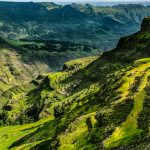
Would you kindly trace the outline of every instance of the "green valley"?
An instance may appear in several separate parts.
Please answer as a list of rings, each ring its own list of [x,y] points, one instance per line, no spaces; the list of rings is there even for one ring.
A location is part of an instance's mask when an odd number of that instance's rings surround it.
[[[1,83],[5,85],[0,87],[6,87],[1,90],[0,101],[0,125],[0,149],[5,150],[9,149],[14,150],[85,150],[132,150],[148,150],[150,146],[150,72],[150,18],[148,17],[143,20],[141,30],[134,34],[121,38],[116,48],[106,52],[98,56],[90,56],[79,59],[70,60],[63,65],[62,70],[41,74],[36,77],[28,82],[19,84],[21,80],[17,80],[14,76],[21,77],[25,82],[24,76],[29,78],[32,74],[28,75],[29,71],[24,71],[25,73],[18,74],[18,70],[12,73],[12,69],[6,69],[9,65],[5,65],[1,64],[5,74],[1,75],[2,81],[6,78],[9,84]],[[21,54],[20,49],[25,51],[24,57],[30,59],[28,51],[39,47],[33,56],[36,56],[41,47],[46,50],[46,42],[33,41],[20,43],[12,41],[5,41],[1,39],[1,48],[2,54],[7,54],[5,51],[7,45],[7,52],[10,47],[16,48],[15,53],[10,55],[14,60],[18,59],[18,62],[25,61]],[[51,46],[58,50],[59,44],[53,41],[55,44]],[[74,47],[74,51],[79,45],[69,46],[69,50]],[[10,77],[8,81],[6,74]],[[15,82],[15,86],[11,85]],[[99,51],[93,50],[97,53]]]

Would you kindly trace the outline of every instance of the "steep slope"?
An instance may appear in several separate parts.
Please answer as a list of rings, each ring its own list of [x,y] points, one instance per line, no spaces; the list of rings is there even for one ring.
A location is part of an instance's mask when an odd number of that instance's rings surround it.
[[[12,101],[13,104],[13,100],[17,98],[18,99],[25,95],[24,94],[24,93],[33,89],[38,85],[37,82],[31,82],[32,80],[37,79],[39,83],[40,82],[38,78],[40,75],[43,75],[49,72],[51,72],[62,69],[63,65],[64,62],[73,59],[91,55],[95,55],[99,54],[101,50],[84,45],[81,45],[69,42],[51,41],[12,41],[7,42],[1,38],[0,39],[0,94],[1,98],[0,103],[0,114],[2,114],[1,110],[7,103],[10,96],[13,92]],[[16,98],[13,96],[17,93],[21,93]],[[5,109],[9,109],[12,107],[8,107]],[[6,97],[2,95],[7,95],[7,99]]]
[[[8,149],[25,149],[29,150],[42,149],[76,150],[81,149],[86,150],[109,149],[137,150],[149,149],[150,133],[150,122],[149,113],[150,107],[149,103],[150,67],[149,40],[150,34],[149,25],[150,19],[146,18],[143,22],[141,31],[133,35],[121,39],[116,49],[105,53],[99,58],[85,58],[85,59],[68,62],[64,65],[63,71],[49,74],[45,79],[40,81],[39,86],[34,88],[34,90],[25,93],[20,99],[20,92],[15,93],[14,100],[19,107],[16,108],[12,102],[12,109],[7,110],[9,102],[3,109],[3,123],[12,124],[19,123],[25,125],[1,127],[0,130],[0,146],[3,150]],[[21,106],[25,106],[22,114],[21,112]],[[19,121],[14,117],[19,116]],[[7,99],[7,94],[3,96]],[[23,105],[18,104],[23,102]],[[33,122],[28,124],[23,123]],[[90,61],[90,64],[86,63]]]
[[[84,44],[96,47],[99,47],[106,50],[115,47],[120,37],[134,33],[138,31],[143,18],[150,15],[150,7],[135,4],[129,5],[120,5],[111,7],[107,7],[93,6],[88,4],[84,5],[74,4],[62,6],[51,3],[32,3],[34,2],[22,3],[0,2],[0,33],[3,38],[16,39],[21,39],[25,38],[34,39],[58,40],[67,41],[72,41],[76,43]]]
[[[38,68],[37,70],[37,65],[31,62],[29,63],[25,63],[22,59],[20,54],[8,43],[4,40],[0,38],[0,94],[1,98],[0,103],[0,114],[2,113],[1,108],[7,103],[8,99],[6,99],[2,96],[8,89],[10,93],[8,94],[15,92],[20,91],[20,89],[24,89],[27,86],[29,88],[27,91],[31,90],[32,89],[32,85],[30,89],[29,86],[29,82],[35,78],[37,75],[38,77],[38,73],[35,73],[40,70]],[[44,71],[44,67],[41,71],[42,72]],[[33,86],[34,88],[34,85]],[[15,89],[17,90],[14,90]]]
[[[30,68],[30,67],[26,65],[26,64],[22,62],[20,57],[18,53],[5,41],[2,39],[0,39],[0,61],[1,59],[0,68],[0,79],[1,84],[0,89],[1,93],[13,86],[13,85],[22,84],[23,84],[25,80],[25,82],[30,81],[32,79],[32,75],[31,72],[32,72],[32,74],[35,70],[33,72],[32,71]]]

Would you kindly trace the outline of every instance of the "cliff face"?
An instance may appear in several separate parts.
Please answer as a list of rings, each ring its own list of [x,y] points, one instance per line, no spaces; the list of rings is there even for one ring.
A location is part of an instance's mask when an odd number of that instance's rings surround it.
[[[114,61],[119,60],[127,62],[132,62],[134,60],[139,59],[145,57],[150,57],[150,41],[149,43],[150,35],[150,17],[147,17],[142,21],[141,30],[129,36],[123,37],[121,37],[115,49],[109,52],[104,54],[104,56]]]
[[[150,17],[148,17],[144,19],[142,23],[141,30],[142,31],[150,31]]]

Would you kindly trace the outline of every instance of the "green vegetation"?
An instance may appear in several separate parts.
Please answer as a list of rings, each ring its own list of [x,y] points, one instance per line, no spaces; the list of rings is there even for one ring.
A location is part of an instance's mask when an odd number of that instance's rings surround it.
[[[80,70],[68,70],[56,73],[52,73],[48,75],[48,85],[46,79],[40,86],[40,90],[36,96],[34,94],[36,90],[32,91],[32,94],[26,94],[26,98],[20,99],[21,102],[30,103],[40,103],[35,107],[39,107],[40,112],[39,113],[38,120],[42,118],[48,118],[46,119],[24,125],[18,126],[1,127],[2,132],[1,139],[4,143],[3,149],[7,149],[9,147],[12,149],[18,148],[19,149],[32,149],[41,148],[47,146],[46,148],[54,148],[66,150],[69,149],[93,149],[105,147],[106,148],[110,148],[130,145],[135,137],[142,137],[140,136],[143,131],[138,125],[139,114],[142,113],[144,101],[147,95],[145,89],[147,86],[147,80],[150,74],[149,68],[150,64],[150,59],[141,59],[134,62],[130,67],[125,65],[125,66],[118,70],[118,64],[112,71],[105,69],[102,71],[105,72],[106,78],[101,79],[97,73],[94,78],[90,75],[93,71],[92,66],[89,66]],[[13,109],[8,112],[8,117],[12,112],[15,116],[15,111],[18,109],[13,104]],[[30,122],[31,118],[34,119],[33,114],[29,114],[24,111],[24,115],[27,115],[30,119],[25,118]],[[94,65],[101,62],[103,58],[99,58],[92,63]],[[111,61],[106,66],[112,67]],[[15,136],[11,133],[15,128]],[[12,97],[19,98],[19,94]],[[99,146],[98,142],[102,142],[103,144]],[[26,109],[25,104],[22,108]],[[23,115],[20,119],[24,120]],[[18,106],[22,106],[19,102]],[[30,108],[34,107],[31,104]],[[114,67],[117,64],[113,64]],[[133,80],[130,80],[131,76]],[[88,73],[84,74],[88,71]],[[44,106],[43,108],[42,102]]]
[[[116,128],[116,129],[110,138],[109,138],[104,142],[107,148],[108,147],[115,147],[122,144],[128,144],[132,138],[134,136],[138,135],[142,132],[139,128],[138,130],[138,122],[137,122],[139,115],[143,108],[143,103],[146,96],[145,87],[146,89],[147,83],[147,79],[150,75],[149,67],[150,65],[150,59],[146,59],[147,64],[146,62],[145,64],[145,59],[141,59],[143,60],[137,60],[141,63],[140,67],[135,68],[128,73],[126,74],[136,73],[133,75],[134,79],[134,86],[136,86],[136,91],[132,97],[133,97],[134,101],[134,107],[127,119],[121,126]],[[129,92],[128,93],[127,95],[126,93],[122,95],[124,97],[121,97],[121,101],[127,98],[125,97],[129,95]],[[126,83],[128,82],[123,83],[130,86],[128,87],[130,88],[131,80],[129,80],[125,79],[130,82]],[[123,84],[123,87],[120,88],[124,90],[124,91],[128,91],[130,90],[128,88],[127,90]],[[136,81],[136,80],[137,77],[141,79]],[[128,78],[133,78],[129,76]],[[135,85],[138,84],[139,84],[140,81],[140,85]],[[144,62],[144,65],[141,64]],[[118,101],[120,101],[119,99]]]
[[[76,70],[80,69],[84,67],[86,67],[86,65],[87,65],[98,58],[99,57],[94,56],[92,57],[83,58],[72,60],[70,61],[65,63],[63,69],[69,70],[73,70],[76,69]]]
[[[70,60],[84,57],[91,56],[99,55],[102,51],[102,50],[98,48],[92,47],[85,45],[78,44],[70,42],[57,41],[53,40],[22,40],[18,41],[14,40],[7,40],[11,45],[11,46],[15,48],[18,54],[22,61],[28,64],[32,65],[32,68],[35,68],[34,74],[37,74],[35,75],[46,73],[52,71],[57,71],[62,69],[63,65],[65,62]],[[29,62],[30,60],[30,64]]]
[[[150,34],[149,29],[143,30],[143,27],[142,30],[135,34],[121,39],[117,47],[113,51],[104,52],[100,57],[88,57],[70,61],[65,63],[62,71],[54,72],[39,76],[35,79],[25,84],[20,84],[4,90],[1,95],[0,99],[5,100],[1,102],[0,117],[1,121],[0,132],[0,148],[4,149],[31,150],[41,149],[75,150],[118,149],[132,150],[137,149],[141,150],[149,148],[150,134],[149,102],[150,94],[150,67],[149,38],[144,34]],[[140,47],[139,44],[145,45]]]

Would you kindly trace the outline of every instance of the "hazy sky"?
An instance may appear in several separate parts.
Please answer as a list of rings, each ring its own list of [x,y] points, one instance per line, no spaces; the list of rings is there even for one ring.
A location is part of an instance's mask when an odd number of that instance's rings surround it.
[[[150,2],[150,0],[0,0],[1,1],[19,1],[23,2],[32,1],[36,1],[40,2],[38,1],[43,2],[43,1],[50,2],[119,2],[117,1],[121,2],[119,1],[126,2],[132,2],[130,1],[135,2],[140,2],[138,1],[142,2],[142,1],[146,2]]]
[[[8,1],[23,2],[31,2],[29,1],[38,2],[53,2],[59,4],[63,4],[78,3],[90,3],[94,5],[97,4],[95,5],[106,6],[108,5],[111,6],[121,3],[119,4],[128,3],[139,3],[143,4],[149,2],[150,2],[150,0],[0,0],[1,1]]]

